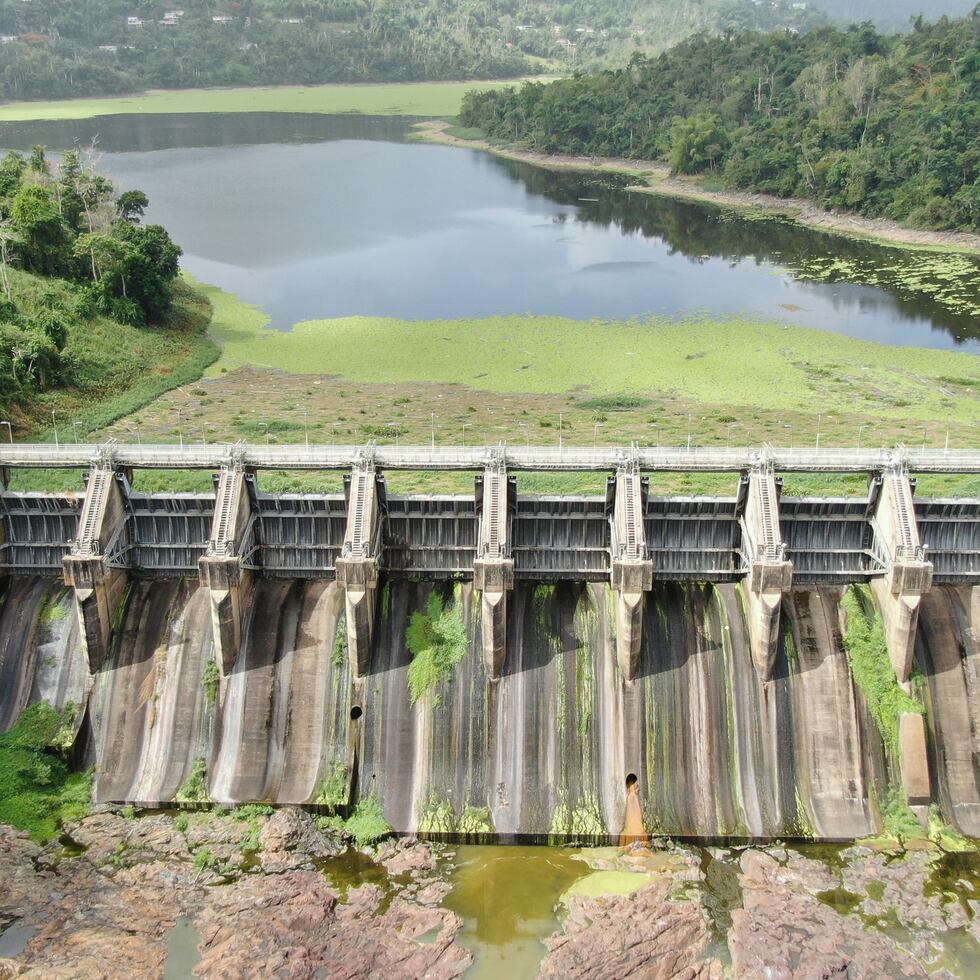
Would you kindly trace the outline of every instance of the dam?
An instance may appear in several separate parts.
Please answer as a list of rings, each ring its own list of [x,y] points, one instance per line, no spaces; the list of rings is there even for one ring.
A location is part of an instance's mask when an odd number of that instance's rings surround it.
[[[33,700],[79,705],[76,743],[80,764],[95,766],[95,800],[159,806],[183,801],[196,777],[216,803],[259,801],[343,808],[375,796],[396,832],[560,839],[613,837],[623,829],[628,783],[637,785],[647,831],[705,838],[858,837],[880,831],[885,800],[898,790],[920,816],[933,806],[962,833],[980,837],[980,497],[930,498],[915,494],[918,474],[980,474],[980,452],[906,449],[653,448],[220,445],[124,445],[0,446],[0,730]],[[882,732],[848,662],[846,593],[853,585],[882,634],[894,681],[924,706],[901,715],[894,741]],[[466,651],[449,676],[417,701],[409,695],[407,627],[434,595],[465,624]],[[390,494],[385,472],[469,470],[475,481],[470,494]],[[607,475],[604,495],[522,494],[522,472],[589,471]],[[865,494],[799,498],[782,493],[782,474],[811,472],[866,475]],[[144,493],[134,488],[139,469],[206,470],[214,475],[211,493]],[[731,492],[723,497],[657,494],[658,473],[730,473]],[[24,469],[79,469],[85,482],[77,494],[18,491],[17,472]],[[265,493],[262,471],[322,471],[324,493]]]

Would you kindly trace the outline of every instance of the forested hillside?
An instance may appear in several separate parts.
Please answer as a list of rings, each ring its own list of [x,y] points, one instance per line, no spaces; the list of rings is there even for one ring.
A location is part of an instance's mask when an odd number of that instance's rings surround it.
[[[635,51],[657,52],[696,31],[791,28],[800,31],[822,22],[822,17],[794,0],[568,0],[220,0],[74,0],[0,0],[0,96],[15,99],[113,94],[155,87],[173,88],[233,85],[513,77],[545,70],[562,72],[581,67],[621,64]]]
[[[539,151],[668,160],[675,173],[712,172],[732,187],[814,199],[827,207],[852,209],[869,216],[884,216],[922,226],[980,230],[980,7],[966,18],[918,26],[911,33],[885,37],[868,25],[843,31],[823,28],[803,35],[747,33],[689,40],[654,59],[636,55],[625,69],[466,96],[461,124]]]

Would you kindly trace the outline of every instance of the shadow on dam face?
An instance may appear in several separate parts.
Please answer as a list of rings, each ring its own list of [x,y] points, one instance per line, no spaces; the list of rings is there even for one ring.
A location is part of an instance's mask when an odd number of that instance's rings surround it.
[[[131,588],[117,641],[90,685],[88,758],[97,766],[96,799],[167,805],[203,764],[209,798],[220,803],[314,804],[331,787],[353,785],[378,798],[396,832],[504,840],[614,840],[627,829],[627,814],[638,810],[642,832],[706,839],[796,837],[847,839],[877,832],[888,778],[882,742],[852,676],[841,640],[838,587],[796,588],[785,600],[777,671],[763,684],[752,665],[746,624],[736,585],[656,584],[648,596],[639,675],[627,683],[617,668],[610,589],[602,584],[517,585],[510,599],[507,672],[492,681],[483,663],[479,609],[468,583],[443,588],[464,618],[467,648],[458,665],[415,704],[408,694],[405,632],[413,612],[424,611],[432,584],[393,580],[380,588],[370,674],[353,681],[343,647],[343,595],[333,582],[258,580],[239,661],[215,691],[205,682],[212,653],[207,593],[192,581],[146,579]],[[971,836],[980,833],[980,795],[968,734],[980,723],[980,707],[967,670],[979,652],[980,588],[938,585],[923,604],[916,655],[925,680],[934,797],[947,821]],[[0,611],[0,723],[8,728],[26,704],[44,697],[57,705],[86,700],[86,676],[70,595],[53,580],[10,577]]]

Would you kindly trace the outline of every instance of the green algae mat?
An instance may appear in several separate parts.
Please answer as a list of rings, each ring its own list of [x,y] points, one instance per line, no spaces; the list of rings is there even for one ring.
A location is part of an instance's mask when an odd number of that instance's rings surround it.
[[[812,412],[823,411],[872,413],[883,418],[980,422],[980,360],[972,354],[888,346],[823,331],[740,318],[648,318],[629,321],[579,321],[559,317],[512,315],[475,319],[413,321],[363,316],[301,322],[288,332],[267,329],[268,315],[214,286],[200,284],[215,309],[211,332],[222,348],[222,358],[208,371],[212,376],[245,365],[296,373],[339,376],[354,382],[460,384],[476,390],[504,393],[540,393],[589,392],[596,396],[651,392],[704,402],[723,400],[733,407]]]

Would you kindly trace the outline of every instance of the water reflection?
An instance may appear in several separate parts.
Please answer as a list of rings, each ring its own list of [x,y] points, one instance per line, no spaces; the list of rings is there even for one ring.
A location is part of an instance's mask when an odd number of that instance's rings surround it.
[[[303,319],[362,314],[412,319],[475,317],[527,312],[585,318],[626,318],[651,314],[741,316],[811,326],[893,344],[980,350],[980,323],[896,282],[886,287],[799,280],[793,272],[808,264],[841,259],[856,269],[915,268],[919,255],[848,240],[775,220],[748,220],[711,207],[628,191],[626,178],[556,173],[470,151],[404,142],[411,120],[372,117],[265,114],[119,116],[57,123],[3,124],[0,142],[23,148],[39,141],[58,148],[98,136],[105,166],[120,188],[139,186],[151,196],[150,218],[165,224],[185,249],[185,266],[193,273],[265,308],[281,330]]]
[[[576,881],[590,872],[588,865],[574,858],[575,851],[568,849],[515,846],[466,846],[459,848],[457,861],[451,875],[453,890],[444,903],[461,917],[464,924],[457,940],[474,952],[474,965],[467,974],[468,979],[508,977],[517,980],[536,976],[540,962],[546,951],[542,941],[553,934],[558,926],[556,906],[562,894]]]

